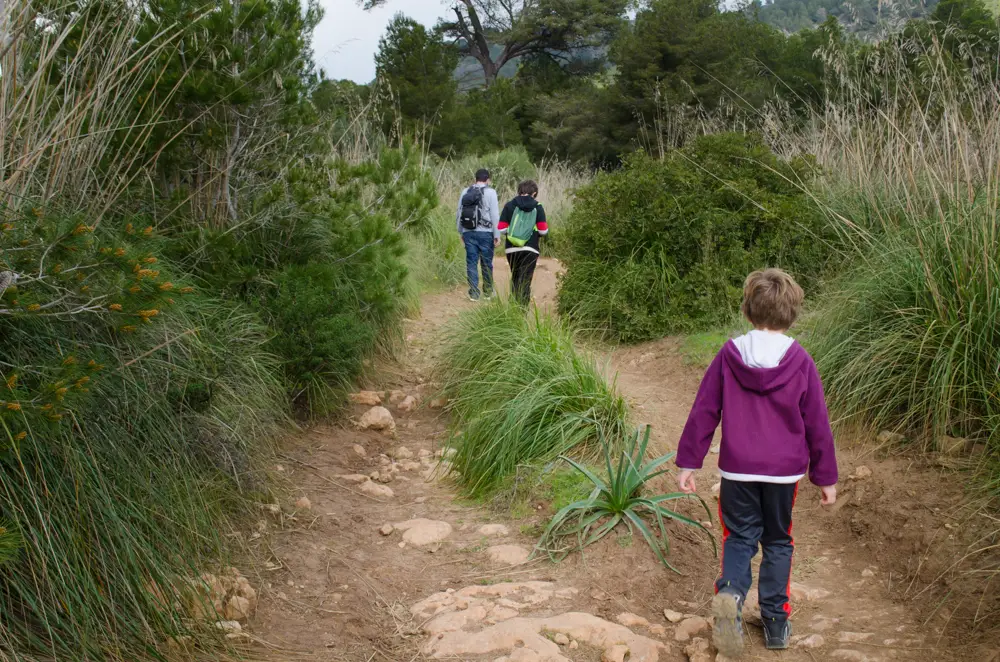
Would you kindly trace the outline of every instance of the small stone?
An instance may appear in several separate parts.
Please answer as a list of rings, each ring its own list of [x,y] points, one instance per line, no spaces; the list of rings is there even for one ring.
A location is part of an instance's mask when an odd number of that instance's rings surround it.
[[[568,636],[563,633],[556,633],[553,637],[553,641],[557,644],[563,646],[567,646],[570,644],[570,640]]]
[[[664,609],[664,615],[668,622],[673,623],[678,623],[684,619],[684,615],[682,613],[668,609]]]
[[[867,568],[862,571],[862,577],[867,578],[871,578],[875,576],[875,572],[871,569]]]
[[[504,524],[485,524],[478,531],[479,535],[490,537],[500,537],[509,535],[509,530]]]
[[[360,484],[359,490],[364,494],[375,497],[390,498],[394,497],[394,493],[392,489],[385,485],[383,485],[369,481]]]
[[[372,408],[364,414],[356,426],[362,430],[371,430],[387,432],[395,430],[396,425],[391,413],[385,407],[377,406]]]
[[[370,480],[369,476],[364,475],[360,474],[350,474],[348,475],[338,475],[337,478],[341,481],[353,484],[361,484],[369,481]]]
[[[311,502],[308,498],[303,496],[296,501],[295,505],[297,509],[302,510],[311,510],[312,506]]]
[[[690,662],[712,662],[712,658],[708,641],[702,638],[696,638],[684,648],[684,652]]]
[[[382,400],[379,394],[371,391],[361,391],[361,392],[350,394],[349,398],[352,403],[365,406],[374,407],[382,404]]]
[[[392,471],[382,471],[375,474],[374,480],[384,484],[392,482],[394,475]]]
[[[280,515],[281,511],[280,505],[276,503],[272,504],[261,504],[261,507],[265,510],[274,515]]]
[[[403,531],[403,542],[418,547],[428,546],[441,542],[451,535],[453,528],[446,522],[420,518],[394,524],[394,528]]]
[[[530,556],[530,551],[522,547],[515,545],[501,545],[491,547],[486,550],[491,561],[495,564],[500,565],[513,566],[520,565],[526,562]]]
[[[871,662],[870,658],[860,651],[845,649],[840,649],[832,652],[831,657],[842,660],[846,660],[849,662]]]
[[[237,595],[233,595],[225,605],[223,614],[227,620],[236,621],[240,621],[248,619],[251,614],[251,606],[250,602],[247,598]]]
[[[430,401],[429,406],[432,409],[441,409],[445,408],[448,404],[448,398],[436,398]]]
[[[838,636],[838,640],[842,643],[861,643],[870,639],[873,635],[872,633],[854,632],[841,632]]]
[[[881,443],[885,444],[898,445],[903,443],[906,441],[906,437],[900,433],[884,430],[877,435],[877,440]]]
[[[797,641],[798,642],[794,645],[799,648],[814,649],[823,647],[825,643],[824,638],[818,634],[811,634]]]
[[[721,489],[721,481],[713,484],[711,488],[711,493],[716,496],[720,495]]]
[[[575,640],[571,640],[568,647],[571,650],[577,650],[579,647],[579,643]]]
[[[715,454],[719,454],[721,449],[721,444],[713,445],[710,449],[710,453]]]
[[[402,542],[399,542],[397,546],[401,549],[405,548],[406,547],[406,543],[401,541]]]
[[[678,624],[675,633],[675,641],[684,642],[690,640],[692,636],[701,632],[709,627],[708,621],[702,617],[695,616],[687,618]]]
[[[419,459],[429,458],[433,455],[430,450],[424,449],[420,449],[417,455]]]
[[[353,451],[359,456],[363,458],[367,456],[367,453],[364,447],[359,444],[354,444],[352,447]]]
[[[383,536],[390,536],[395,531],[395,527],[392,524],[386,523],[379,529],[379,533]]]
[[[417,400],[412,396],[408,396],[398,404],[397,408],[400,412],[405,413],[409,413],[413,411],[417,408]]]
[[[849,479],[854,480],[864,480],[871,477],[873,473],[871,469],[865,465],[860,465],[855,469],[854,473],[849,476]]]
[[[397,460],[407,460],[415,457],[411,450],[404,446],[400,446],[393,451],[392,456]]]
[[[624,645],[615,645],[605,650],[601,658],[601,662],[625,662],[630,655],[630,651],[628,647]]]
[[[821,600],[829,596],[830,592],[824,589],[811,587],[793,581],[791,585],[790,596],[792,600],[811,601]]]
[[[968,445],[968,440],[964,438],[952,437],[945,435],[940,437],[936,441],[936,447],[938,452],[948,455],[957,455],[965,452]]]
[[[408,397],[404,391],[398,390],[392,390],[389,395],[389,403],[393,405],[397,405]]]
[[[225,621],[219,621],[215,623],[215,627],[220,630],[227,633],[242,633],[242,626],[238,621],[232,620],[227,620]]]
[[[414,503],[418,504],[422,504],[426,502],[427,501],[427,497],[425,496],[421,496],[414,499]]]

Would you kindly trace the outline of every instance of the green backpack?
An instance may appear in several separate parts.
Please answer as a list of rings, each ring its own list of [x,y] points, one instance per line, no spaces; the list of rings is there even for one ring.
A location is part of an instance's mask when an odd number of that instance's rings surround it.
[[[536,229],[537,208],[527,212],[516,206],[507,234],[508,241],[515,247],[523,247],[530,240]]]

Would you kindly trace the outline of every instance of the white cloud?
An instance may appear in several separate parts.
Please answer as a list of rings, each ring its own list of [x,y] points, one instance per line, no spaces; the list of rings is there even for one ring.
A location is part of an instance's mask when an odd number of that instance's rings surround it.
[[[447,3],[440,0],[389,0],[387,6],[368,12],[363,11],[354,0],[320,0],[326,14],[315,32],[313,43],[315,61],[318,67],[326,71],[328,77],[334,79],[349,79],[359,83],[368,83],[374,78],[375,72],[374,56],[377,50],[379,40],[395,13],[402,13],[429,27],[433,26],[448,10]]]

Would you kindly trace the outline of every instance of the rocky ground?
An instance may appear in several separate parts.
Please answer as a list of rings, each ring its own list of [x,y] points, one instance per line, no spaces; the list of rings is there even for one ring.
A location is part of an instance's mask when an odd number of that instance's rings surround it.
[[[543,500],[515,519],[508,510],[462,501],[444,477],[448,417],[432,388],[428,357],[440,326],[469,303],[457,292],[427,297],[421,318],[408,322],[408,358],[386,372],[377,389],[356,395],[352,420],[315,429],[287,443],[276,471],[294,495],[289,503],[266,508],[252,543],[261,563],[248,574],[260,601],[248,627],[253,657],[271,660],[484,660],[494,662],[557,661],[712,662],[709,607],[717,561],[704,537],[679,528],[672,529],[672,562],[683,574],[665,571],[645,544],[622,533],[558,564],[529,556],[539,531],[553,512]],[[818,492],[803,486],[795,512],[794,648],[778,654],[766,651],[750,617],[748,659],[789,661],[994,660],[991,631],[975,628],[970,612],[994,608],[988,593],[973,595],[954,562],[986,521],[967,509],[960,482],[928,460],[879,453],[841,441],[842,497],[835,510],[820,509]],[[652,423],[657,452],[673,449],[701,375],[684,364],[672,340],[607,352],[609,368],[619,372],[619,385],[632,401],[638,421]],[[544,260],[535,278],[539,305],[552,305],[558,263]],[[714,456],[697,478],[702,497],[713,504]]]

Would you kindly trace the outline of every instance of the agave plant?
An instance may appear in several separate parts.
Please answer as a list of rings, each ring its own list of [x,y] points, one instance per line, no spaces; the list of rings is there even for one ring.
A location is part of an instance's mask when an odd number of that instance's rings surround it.
[[[626,526],[631,534],[637,529],[664,565],[678,572],[665,558],[669,553],[669,540],[664,521],[671,519],[704,531],[712,544],[713,549],[717,554],[716,539],[701,523],[666,507],[666,503],[677,500],[697,500],[711,519],[711,513],[707,504],[697,495],[676,492],[654,496],[643,496],[643,487],[654,478],[671,471],[662,467],[675,456],[672,452],[647,462],[645,457],[650,437],[650,427],[646,426],[632,435],[616,464],[612,462],[611,446],[602,438],[603,451],[607,474],[606,478],[601,478],[588,468],[568,457],[559,456],[588,479],[595,486],[588,497],[565,506],[555,514],[536,546],[535,553],[546,552],[554,560],[560,560],[575,549],[582,549],[602,539],[620,525]],[[577,544],[567,546],[562,540],[574,536]],[[654,533],[652,521],[658,530],[659,536]]]

